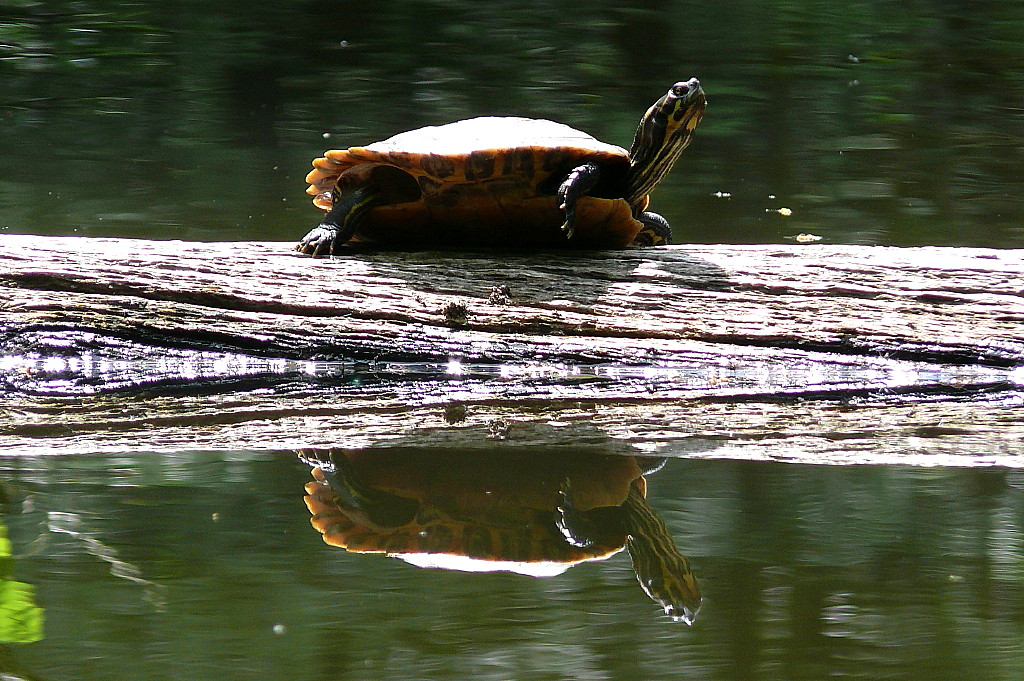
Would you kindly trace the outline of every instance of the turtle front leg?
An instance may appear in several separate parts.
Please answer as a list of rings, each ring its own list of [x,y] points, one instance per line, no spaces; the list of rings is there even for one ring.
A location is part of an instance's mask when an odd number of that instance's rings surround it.
[[[304,236],[295,247],[296,251],[313,256],[332,255],[338,252],[341,246],[350,240],[370,209],[384,202],[380,193],[372,187],[361,187],[336,199],[334,204],[321,223]]]
[[[565,221],[561,228],[568,240],[572,237],[575,229],[575,204],[578,199],[592,189],[597,183],[600,178],[600,169],[596,164],[587,163],[573,169],[559,187],[557,193],[560,203],[559,208],[564,211]]]
[[[560,486],[558,493],[558,501],[555,511],[555,521],[556,527],[570,545],[579,548],[585,548],[593,545],[596,530],[593,524],[585,514],[578,511],[573,504],[570,480],[566,478]]]

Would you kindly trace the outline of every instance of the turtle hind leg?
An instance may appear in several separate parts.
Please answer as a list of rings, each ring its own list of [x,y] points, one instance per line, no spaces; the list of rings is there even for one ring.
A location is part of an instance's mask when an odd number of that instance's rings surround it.
[[[634,239],[631,245],[645,247],[671,244],[672,230],[667,220],[657,213],[646,211],[637,216],[637,220],[644,226]]]
[[[570,171],[566,178],[558,188],[557,195],[560,202],[559,208],[564,211],[565,221],[561,228],[567,240],[572,238],[575,228],[575,204],[578,199],[583,196],[595,186],[600,178],[600,170],[598,166],[592,163],[587,163],[579,166]]]
[[[296,251],[313,256],[331,255],[337,253],[342,245],[350,240],[369,210],[385,202],[381,193],[374,188],[369,186],[358,188],[341,196],[336,201],[321,223],[304,236],[295,247]]]
[[[419,502],[372,487],[363,481],[348,458],[342,453],[327,452],[325,457],[312,450],[301,450],[299,456],[306,464],[319,467],[336,497],[335,502],[346,514],[360,522],[379,528],[393,528],[405,525],[413,520],[420,506]]]

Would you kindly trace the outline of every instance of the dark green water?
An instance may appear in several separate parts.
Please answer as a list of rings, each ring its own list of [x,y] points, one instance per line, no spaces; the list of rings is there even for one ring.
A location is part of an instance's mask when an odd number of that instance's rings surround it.
[[[1024,478],[1019,472],[867,467],[822,467],[716,461],[675,461],[649,478],[651,503],[694,566],[706,599],[694,627],[673,623],[640,591],[625,553],[544,580],[509,574],[468,574],[416,568],[391,558],[350,554],[324,544],[310,523],[301,492],[311,473],[289,452],[254,453],[4,460],[1,474],[12,482],[6,524],[14,545],[14,578],[35,587],[35,602],[45,610],[46,639],[11,651],[22,672],[50,679],[464,679],[619,679],[814,680],[835,676],[858,679],[1018,680],[1024,672]]]
[[[783,243],[805,231],[832,243],[1024,247],[1024,8],[999,0],[702,3],[652,0],[614,3],[425,1],[212,3],[11,0],[0,8],[0,233],[232,240],[297,240],[317,219],[302,182],[312,158],[329,148],[366,143],[407,129],[490,113],[561,120],[616,144],[628,145],[640,113],[674,81],[698,75],[711,103],[694,143],[652,199],[682,242]],[[505,574],[468,575],[418,569],[395,560],[347,554],[320,541],[301,499],[310,472],[289,452],[44,458],[0,460],[0,473],[10,486],[4,519],[10,541],[0,639],[38,639],[37,606],[45,617],[42,640],[0,648],[0,671],[47,679],[603,679],[815,680],[822,678],[1011,681],[1024,677],[1024,479],[1016,471],[863,467],[836,468],[677,460],[651,478],[651,501],[698,575],[706,600],[694,628],[671,623],[639,589],[625,554],[544,580]]]
[[[319,215],[303,191],[310,160],[326,149],[367,143],[411,128],[485,114],[536,116],[563,121],[627,147],[639,116],[672,82],[697,75],[711,103],[693,146],[654,196],[653,206],[673,222],[678,241],[778,243],[805,231],[835,243],[1021,247],[1024,179],[1024,9],[1015,2],[934,0],[898,4],[885,0],[698,3],[650,0],[621,3],[428,1],[203,3],[197,2],[32,2],[7,1],[0,14],[0,230],[12,233],[103,235],[210,240],[296,240]]]

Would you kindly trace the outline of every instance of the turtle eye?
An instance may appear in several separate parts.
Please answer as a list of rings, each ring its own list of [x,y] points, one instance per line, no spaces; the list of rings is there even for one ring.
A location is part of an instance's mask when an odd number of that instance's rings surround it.
[[[686,83],[677,83],[672,87],[671,91],[674,96],[681,98],[686,96],[689,92],[689,87]]]

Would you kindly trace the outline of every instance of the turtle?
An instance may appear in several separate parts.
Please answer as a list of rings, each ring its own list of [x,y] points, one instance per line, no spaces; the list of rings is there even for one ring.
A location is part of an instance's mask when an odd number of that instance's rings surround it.
[[[299,451],[299,457],[312,468],[313,480],[305,485],[305,501],[313,524],[327,544],[352,552],[386,554],[418,566],[477,572],[506,571],[539,577],[554,576],[583,561],[604,560],[627,547],[641,587],[674,620],[691,624],[700,606],[701,594],[688,560],[678,551],[665,525],[647,503],[645,475],[656,468],[628,455],[587,455],[560,457],[557,462],[533,453],[490,457],[485,460],[465,454],[430,455],[422,450],[399,449],[359,451]]]
[[[325,151],[306,178],[314,204],[328,215],[297,244],[296,251],[315,256],[337,253],[349,241],[368,241],[386,245],[615,248],[661,245],[671,240],[671,227],[663,217],[647,210],[650,194],[690,142],[706,108],[706,98],[697,78],[675,83],[641,118],[630,151],[604,142],[564,124],[548,120],[513,117],[481,117],[407,131],[367,146]]]

